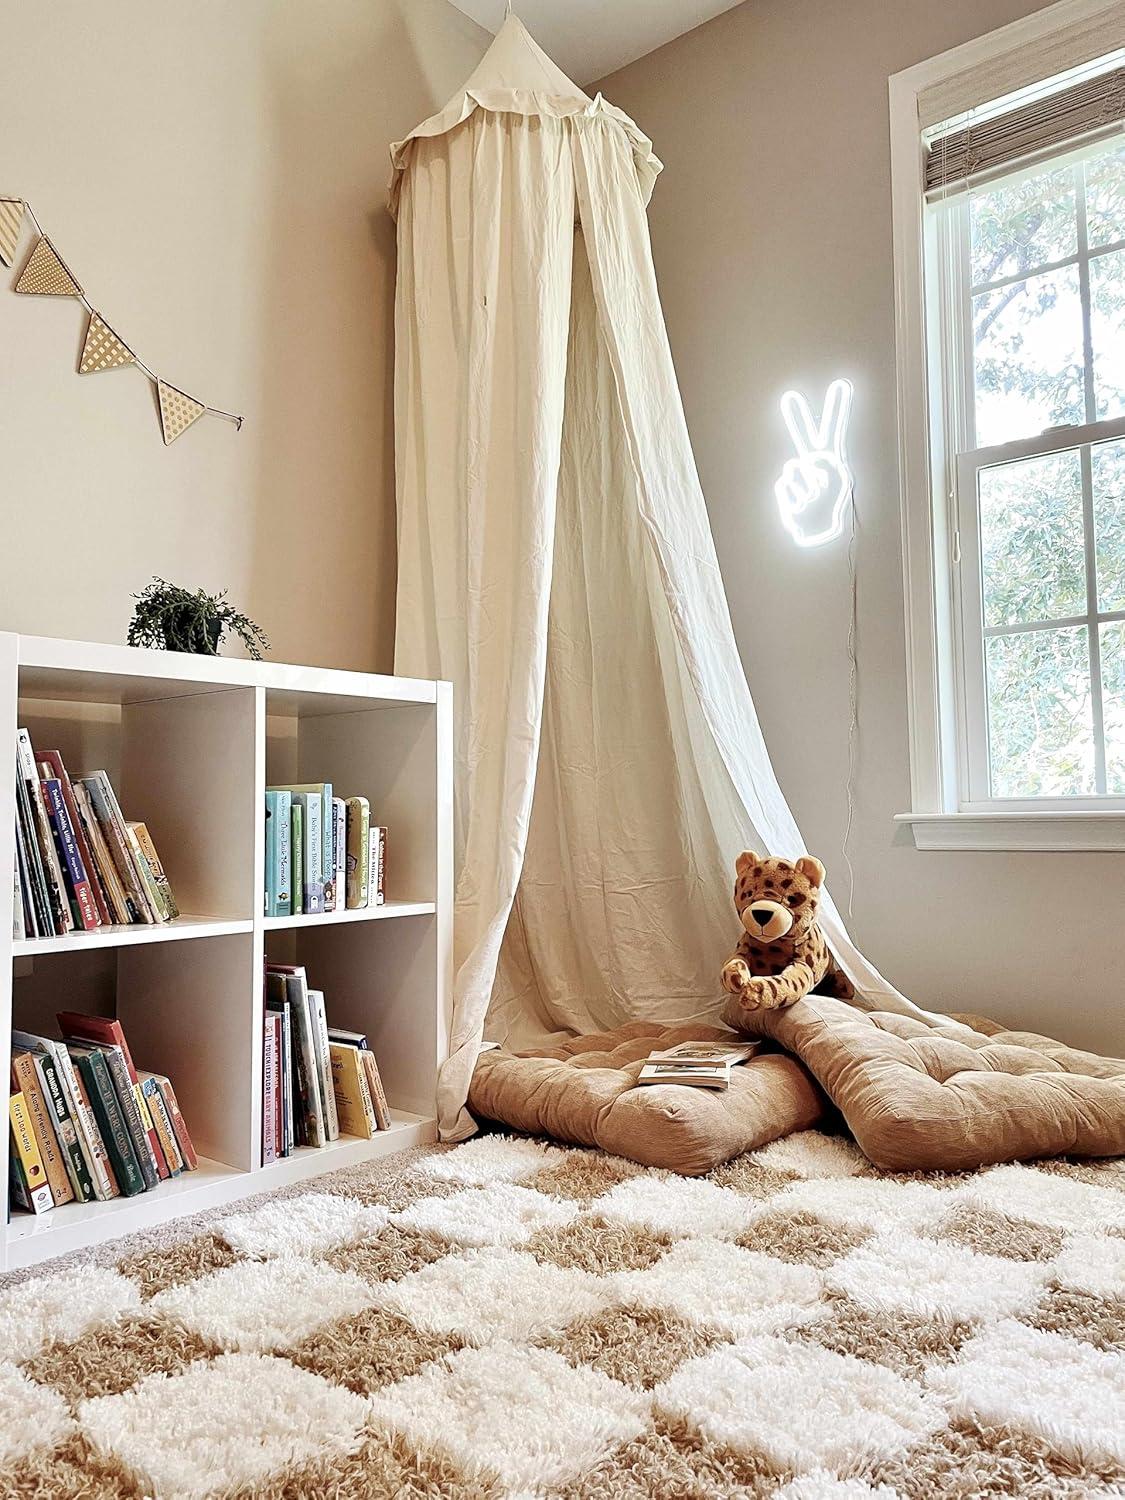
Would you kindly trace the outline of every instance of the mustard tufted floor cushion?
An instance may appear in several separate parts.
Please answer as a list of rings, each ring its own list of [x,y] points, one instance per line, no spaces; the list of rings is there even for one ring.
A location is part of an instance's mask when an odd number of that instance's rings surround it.
[[[817,1123],[826,1112],[826,1101],[802,1065],[784,1053],[770,1050],[733,1070],[730,1088],[723,1092],[679,1085],[636,1085],[642,1061],[651,1051],[687,1040],[735,1040],[728,1030],[705,1026],[631,1023],[610,1032],[582,1036],[553,1048],[515,1054],[493,1049],[480,1055],[467,1102],[474,1116],[568,1143],[593,1146],[648,1166],[662,1167],[689,1176],[702,1175],[731,1157]]]
[[[755,1012],[747,1021],[754,1033],[773,1039],[801,1059],[840,1111],[861,1149],[876,1166],[891,1170],[966,1170],[989,1164],[1060,1155],[1102,1157],[1125,1155],[1125,1061],[1097,1056],[1032,1033],[1006,1031],[978,1017],[937,1018],[933,1024],[886,1012],[865,1014],[842,1000],[813,994],[787,1009]]]

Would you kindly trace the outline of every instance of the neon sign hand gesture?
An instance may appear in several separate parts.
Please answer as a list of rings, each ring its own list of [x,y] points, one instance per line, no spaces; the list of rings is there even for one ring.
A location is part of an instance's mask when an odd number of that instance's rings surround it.
[[[828,386],[819,422],[815,421],[806,398],[799,392],[787,391],[781,401],[782,414],[797,454],[786,462],[775,485],[775,495],[783,523],[798,544],[807,548],[828,542],[842,533],[845,514],[854,491],[854,478],[846,456],[846,432],[854,390],[847,379],[836,379]]]

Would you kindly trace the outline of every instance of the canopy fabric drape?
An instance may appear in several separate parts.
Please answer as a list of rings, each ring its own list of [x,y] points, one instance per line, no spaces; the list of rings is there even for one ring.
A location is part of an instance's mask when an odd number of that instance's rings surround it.
[[[805,847],[773,771],[737,650],[661,312],[644,211],[659,167],[648,140],[623,113],[575,88],[510,16],[465,92],[393,150],[399,257],[396,317],[396,421],[399,534],[396,671],[453,680],[457,723],[455,985],[449,1057],[438,1080],[442,1137],[461,1140],[476,1127],[464,1104],[483,1038],[529,1046],[551,1033],[600,1030],[630,1019],[714,1019],[723,1003],[717,975],[736,935],[730,900],[733,858],[745,846],[795,858]],[[863,1005],[920,1014],[856,950],[827,894],[821,922]]]

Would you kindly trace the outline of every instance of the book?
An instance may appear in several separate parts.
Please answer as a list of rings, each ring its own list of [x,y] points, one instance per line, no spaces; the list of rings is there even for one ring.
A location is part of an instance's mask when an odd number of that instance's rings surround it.
[[[309,988],[307,992],[318,1078],[325,1119],[325,1133],[329,1141],[338,1139],[340,1131],[331,1074],[331,1066],[325,1000],[323,992]]]
[[[139,1085],[133,1084],[120,1047],[98,1043],[97,1048],[105,1060],[146,1190],[151,1190],[167,1172],[161,1173],[158,1158],[159,1142]]]
[[[121,1055],[129,1084],[135,1096],[136,1111],[145,1132],[154,1167],[160,1176],[168,1174],[159,1172],[161,1149],[155,1126],[150,1118],[140,1085],[139,1076],[123,1028],[117,1019],[66,1011],[56,1013],[56,1020],[64,1037],[110,1049],[117,1049]]]
[[[335,883],[333,843],[333,785],[327,781],[292,785],[286,788],[274,788],[274,790],[288,790],[293,797],[316,796],[319,800],[316,825],[320,835],[319,858],[319,879],[323,889],[323,911],[335,910]],[[309,827],[309,820],[306,812],[305,826],[307,839]]]
[[[45,874],[27,785],[22,776],[17,758],[16,791],[16,824],[17,846],[28,885],[25,895],[33,916],[33,936],[49,936],[55,933]]]
[[[362,909],[368,906],[368,884],[370,876],[370,853],[369,846],[370,824],[370,809],[368,799],[361,796],[346,798],[346,905],[348,909]]]
[[[386,839],[387,831],[385,827],[372,825],[369,829],[369,861],[368,904],[372,906],[385,904],[385,873]]]
[[[760,1042],[734,1043],[724,1043],[700,1041],[685,1041],[666,1049],[661,1049],[651,1052],[645,1062],[652,1064],[671,1064],[687,1068],[697,1067],[708,1068],[733,1066],[748,1060],[760,1049]]]
[[[281,1128],[281,1101],[278,1075],[280,1064],[281,1040],[281,1018],[276,1012],[268,1012],[264,1018],[263,1064],[262,1139],[262,1164],[266,1165],[276,1160],[282,1153]]]
[[[75,833],[62,791],[62,785],[58,778],[43,776],[42,781],[43,793],[51,822],[56,851],[71,900],[72,915],[84,930],[95,930],[101,923],[91,884],[82,861]],[[41,769],[50,770],[49,763],[44,762]]]
[[[118,1196],[118,1187],[101,1134],[82,1080],[77,1073],[67,1048],[61,1041],[15,1030],[12,1034],[13,1045],[33,1050],[43,1049],[54,1062],[69,1114],[74,1122],[77,1138],[93,1187],[94,1197],[101,1202]]]
[[[315,1054],[306,975],[303,968],[266,964],[267,997],[280,997],[283,993],[289,1002],[293,1044],[292,1053],[294,1083],[294,1115],[298,1139],[304,1144],[315,1147],[325,1144],[326,1135],[325,1118]]]
[[[53,1113],[50,1107],[31,1053],[22,1051],[13,1053],[11,1070],[13,1091],[22,1094],[31,1127],[55,1207],[74,1200],[75,1195],[68,1174],[63,1153],[55,1129]]]
[[[286,789],[268,790],[265,795],[266,813],[265,877],[266,881],[265,915],[270,916],[289,916],[292,910],[291,876],[292,796]]]
[[[304,816],[303,807],[298,803],[291,803],[290,825],[291,829],[290,870],[291,896],[291,914],[302,914],[305,910],[303,884],[304,856]]]
[[[110,915],[111,924],[127,924],[139,920],[139,916],[132,904],[125,889],[94,811],[88,790],[80,779],[72,783],[72,792],[80,824],[93,855],[94,863]]]
[[[333,822],[333,854],[335,910],[340,911],[346,908],[346,805],[344,799],[334,796],[332,800]]]
[[[358,1054],[365,1072],[375,1120],[378,1130],[388,1130],[391,1125],[390,1113],[374,1053],[368,1049],[362,1049]]]
[[[376,1132],[377,1126],[366,1075],[360,1060],[362,1054],[359,1048],[340,1043],[333,1043],[330,1047],[331,1068],[340,1128],[343,1133],[365,1139],[371,1139]]]
[[[150,1077],[155,1078],[160,1093],[172,1124],[177,1144],[184,1161],[184,1171],[196,1170],[199,1165],[199,1159],[188,1127],[180,1108],[174,1088],[170,1079],[166,1075],[141,1073],[142,1082]]]
[[[48,1051],[36,1049],[29,1053],[34,1059],[43,1089],[54,1118],[56,1132],[76,1202],[91,1202],[95,1197],[93,1182],[78,1137],[77,1128],[68,1106],[54,1057]]]
[[[294,872],[294,882],[301,879],[303,911],[307,914],[319,914],[325,910],[325,894],[322,870],[323,841],[322,822],[322,799],[318,793],[293,792],[293,806],[301,806],[303,831],[301,870]]]
[[[179,917],[180,913],[170,881],[162,864],[147,826],[143,821],[133,821],[126,824],[128,831],[132,834],[134,843],[146,863],[163,909],[167,914],[167,919],[171,920]]]
[[[281,1133],[280,1156],[289,1156],[296,1142],[296,1127],[294,1105],[294,1064],[291,1013],[291,1005],[287,993],[279,992],[279,986],[275,985],[272,994],[267,980],[265,1005],[268,1012],[276,1014],[278,1021],[280,1044],[278,1075],[279,1106]]]
[[[29,734],[24,727],[17,731],[17,752],[19,772],[30,808],[30,821],[40,857],[50,915],[50,932],[58,936],[73,930],[74,923],[46,803]]]
[[[126,828],[106,773],[99,771],[79,779],[86,791],[119,878],[129,901],[132,921],[154,924],[157,919],[146,895],[130,846]]]
[[[145,899],[157,923],[171,920],[170,912],[153,870],[137,835],[135,825],[131,822],[125,824],[125,836],[129,847],[129,851],[140,880]]]
[[[32,1128],[28,1109],[23,1093],[18,1091],[11,1094],[9,1102],[9,1116],[14,1160],[18,1165],[25,1190],[21,1206],[35,1212],[42,1212],[54,1207],[53,1198],[37,1143]]]
[[[26,860],[18,825],[18,811],[15,845],[13,899],[13,939],[20,940],[28,936],[38,936],[37,926],[33,909],[30,904],[30,876],[26,867]]]
[[[90,885],[98,915],[98,926],[111,923],[112,917],[98,874],[94,852],[90,846],[80,817],[71,779],[58,750],[38,751],[38,761],[41,767],[49,766],[50,775],[59,781],[62,794],[73,831],[80,859]]]
[[[146,1191],[146,1183],[133,1146],[129,1128],[114,1086],[106,1058],[100,1048],[67,1042],[67,1048],[79,1078],[84,1086],[121,1194],[130,1197]]]
[[[185,1163],[177,1141],[173,1124],[155,1077],[148,1075],[139,1085],[151,1120],[158,1137],[161,1151],[166,1165],[166,1176],[173,1177],[180,1175],[184,1169]]]

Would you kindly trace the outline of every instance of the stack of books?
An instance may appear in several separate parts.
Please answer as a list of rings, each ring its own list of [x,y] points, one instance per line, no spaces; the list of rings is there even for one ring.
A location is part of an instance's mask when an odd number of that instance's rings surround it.
[[[328,1026],[324,993],[309,987],[304,967],[269,964],[265,965],[266,1003],[263,1064],[262,1164],[290,1155],[296,1146],[322,1147],[344,1134],[370,1139],[377,1130],[390,1128],[390,1114],[375,1058],[364,1035]]]
[[[345,798],[334,796],[331,782],[269,787],[265,795],[265,915],[270,916],[317,914],[383,904],[385,897],[386,828],[372,825],[368,799],[360,796]]]
[[[733,1068],[753,1056],[759,1050],[760,1042],[734,1044],[690,1041],[680,1043],[670,1048],[652,1052],[642,1065],[638,1080],[639,1084],[679,1084],[723,1090],[728,1089]]]
[[[59,751],[35,752],[27,729],[17,730],[16,849],[14,868],[13,937],[57,937],[76,930],[90,931],[114,924],[167,922],[179,915],[172,889],[145,823],[126,821],[105,770],[71,780]]]
[[[83,1203],[139,1194],[198,1166],[197,1155],[170,1080],[164,1075],[136,1070],[122,1027],[116,1020],[64,1011],[57,1016],[62,1041],[18,1030],[12,1033],[12,1089],[9,1112],[13,1148],[10,1157],[10,1200],[12,1207],[38,1213],[69,1202]]]

